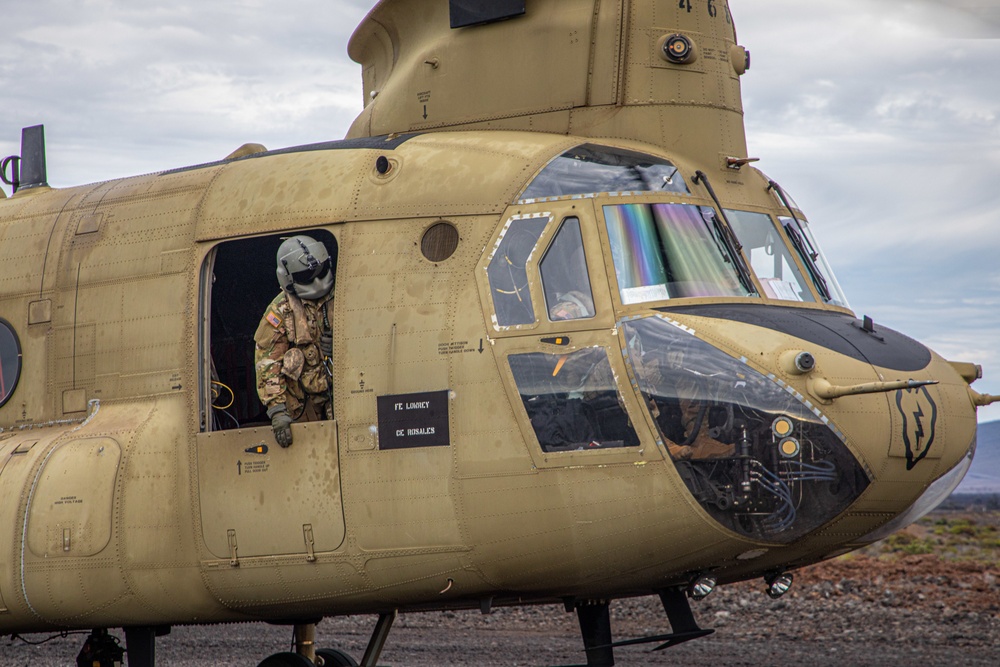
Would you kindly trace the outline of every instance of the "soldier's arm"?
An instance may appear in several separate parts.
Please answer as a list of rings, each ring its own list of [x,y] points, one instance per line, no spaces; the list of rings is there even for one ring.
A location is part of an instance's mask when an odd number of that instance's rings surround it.
[[[270,308],[260,323],[254,337],[255,343],[255,365],[258,396],[266,408],[285,402],[286,388],[285,379],[282,373],[282,360],[289,346],[286,330],[282,321]]]

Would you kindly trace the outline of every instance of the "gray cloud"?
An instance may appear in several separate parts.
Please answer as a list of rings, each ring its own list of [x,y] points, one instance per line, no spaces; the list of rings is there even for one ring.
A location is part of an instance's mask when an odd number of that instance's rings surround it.
[[[340,137],[362,106],[359,68],[346,57],[346,43],[353,28],[369,8],[369,2],[289,0],[276,12],[273,3],[253,0],[227,3],[91,1],[57,2],[50,0],[5,8],[6,51],[0,73],[8,129],[0,137],[0,155],[18,152],[14,128],[44,122],[50,146],[50,179],[55,185],[69,185],[221,158],[247,140],[280,146]]]
[[[773,0],[763,3],[732,0],[740,41],[752,50],[753,64],[743,83],[749,146],[764,171],[781,183],[805,209],[855,309],[926,342],[946,356],[985,364],[986,376],[975,388],[1000,395],[1000,214],[1000,78],[994,73],[1000,54],[1000,3],[983,0]],[[5,47],[0,69],[4,124],[0,129],[0,156],[19,152],[19,128],[46,123],[50,182],[62,187],[219,159],[249,140],[274,148],[342,137],[361,106],[360,68],[346,57],[347,38],[374,2],[354,0],[287,0],[279,5],[261,0],[213,3],[107,0],[42,0],[4,6]],[[1000,405],[981,412],[981,419],[1000,419]]]
[[[1000,38],[1000,3],[995,0],[945,0],[946,4],[952,8],[965,13],[968,18],[960,34],[966,37],[996,39]]]

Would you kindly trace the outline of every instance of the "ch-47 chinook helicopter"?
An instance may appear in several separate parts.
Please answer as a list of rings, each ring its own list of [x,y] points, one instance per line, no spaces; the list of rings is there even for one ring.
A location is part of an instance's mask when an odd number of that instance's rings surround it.
[[[80,658],[103,667],[123,657],[107,629],[123,628],[130,667],[153,666],[155,638],[173,625],[257,621],[295,625],[296,649],[261,661],[269,667],[358,664],[337,649],[316,649],[315,624],[326,616],[369,613],[379,618],[361,665],[375,665],[398,612],[561,602],[579,615],[587,665],[614,665],[614,647],[643,641],[669,645],[703,636],[689,604],[721,584],[761,577],[772,596],[788,590],[794,569],[870,544],[930,510],[962,480],[976,447],[976,408],[998,400],[972,390],[979,366],[945,360],[918,342],[853,314],[798,205],[747,156],[739,82],[749,65],[725,0],[383,0],[355,31],[348,52],[362,66],[366,105],[345,140],[271,151],[249,143],[221,161],[80,187],[49,188],[41,126],[23,130],[21,155],[3,160],[3,177],[16,186],[0,207],[0,633],[93,630]],[[253,334],[275,292],[275,248],[295,233],[323,242],[335,263],[332,420],[293,424],[294,445],[278,448],[256,392]],[[671,628],[662,636],[613,641],[608,600],[658,594]]]

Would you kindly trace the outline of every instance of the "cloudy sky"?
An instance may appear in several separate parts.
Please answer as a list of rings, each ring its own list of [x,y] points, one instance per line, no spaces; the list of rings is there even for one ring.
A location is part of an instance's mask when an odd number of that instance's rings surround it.
[[[750,155],[762,158],[759,166],[786,189],[806,211],[855,311],[924,341],[947,358],[982,363],[986,377],[975,385],[979,391],[1000,394],[1000,76],[1000,0],[731,0],[740,42],[752,51],[752,68],[743,81]],[[38,0],[3,3],[4,46],[0,60],[0,157],[19,152],[20,127],[45,123],[49,180],[53,186],[71,186],[219,159],[247,141],[276,148],[342,137],[361,106],[360,68],[345,55],[349,34],[374,3],[368,0],[123,0]],[[980,411],[980,421],[1000,419],[1000,404]]]

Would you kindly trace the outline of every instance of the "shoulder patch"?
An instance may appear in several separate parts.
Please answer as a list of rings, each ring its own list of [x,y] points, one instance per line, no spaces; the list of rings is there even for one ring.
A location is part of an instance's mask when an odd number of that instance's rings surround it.
[[[265,318],[272,326],[276,328],[280,327],[282,323],[282,319],[276,314],[272,311],[268,311]]]

